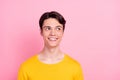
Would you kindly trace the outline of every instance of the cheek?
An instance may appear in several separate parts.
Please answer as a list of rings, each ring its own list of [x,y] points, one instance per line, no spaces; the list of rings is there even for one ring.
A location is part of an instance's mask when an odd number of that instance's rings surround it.
[[[50,34],[47,32],[43,32],[41,33],[43,37],[46,37]]]
[[[63,34],[63,32],[61,31],[56,33],[59,35],[57,36],[62,36]]]
[[[47,37],[46,35],[42,33],[43,34],[41,34],[43,39],[45,40]]]
[[[63,33],[59,33],[58,36],[61,37],[63,36]]]

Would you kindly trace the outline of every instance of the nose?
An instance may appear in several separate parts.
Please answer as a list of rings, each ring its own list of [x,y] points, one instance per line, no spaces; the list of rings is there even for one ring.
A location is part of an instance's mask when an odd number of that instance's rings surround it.
[[[54,29],[52,29],[50,33],[50,35],[54,36],[56,33]]]

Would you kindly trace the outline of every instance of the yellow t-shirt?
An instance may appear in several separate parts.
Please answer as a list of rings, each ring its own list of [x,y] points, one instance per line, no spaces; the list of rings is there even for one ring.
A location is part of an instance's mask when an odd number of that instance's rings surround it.
[[[83,76],[82,71],[80,64],[76,61],[72,59],[72,58],[67,55],[65,55],[63,60],[60,62],[53,64],[46,64],[42,62],[40,62],[37,56],[38,55],[36,55],[32,57],[23,63],[20,68],[18,74],[18,79],[16,80],[83,80]]]

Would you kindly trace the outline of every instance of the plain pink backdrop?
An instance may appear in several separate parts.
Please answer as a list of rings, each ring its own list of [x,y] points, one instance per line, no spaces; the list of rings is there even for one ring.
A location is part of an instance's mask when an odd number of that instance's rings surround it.
[[[83,70],[84,78],[86,80],[120,80],[120,1],[118,0],[1,0],[0,3],[0,80],[16,80],[17,78],[17,72],[20,65],[20,64],[28,58],[35,54],[36,54],[41,50],[43,46],[43,42],[40,33],[38,22],[41,15],[43,13],[47,11],[51,11],[54,10],[60,12],[65,18],[67,22],[65,32],[61,45],[62,50],[78,61],[79,61],[82,66]]]

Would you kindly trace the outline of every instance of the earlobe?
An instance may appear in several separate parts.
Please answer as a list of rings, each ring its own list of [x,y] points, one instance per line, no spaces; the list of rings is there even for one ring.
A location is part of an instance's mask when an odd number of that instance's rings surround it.
[[[42,30],[40,33],[42,37],[43,35]]]

